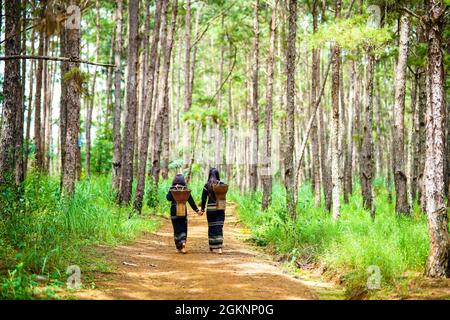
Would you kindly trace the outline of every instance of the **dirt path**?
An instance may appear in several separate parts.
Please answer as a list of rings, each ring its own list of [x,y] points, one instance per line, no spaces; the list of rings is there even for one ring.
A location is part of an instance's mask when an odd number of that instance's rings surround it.
[[[224,231],[224,255],[211,254],[208,248],[206,216],[195,216],[190,212],[187,247],[189,253],[185,255],[177,253],[174,246],[172,226],[169,219],[164,219],[162,227],[155,233],[144,235],[130,245],[115,247],[111,255],[110,262],[117,267],[113,273],[103,273],[94,275],[96,289],[84,289],[76,292],[75,297],[82,299],[319,299],[313,289],[313,285],[293,277],[284,272],[278,263],[273,262],[271,258],[244,242],[245,236],[234,214],[234,205],[228,205]]]

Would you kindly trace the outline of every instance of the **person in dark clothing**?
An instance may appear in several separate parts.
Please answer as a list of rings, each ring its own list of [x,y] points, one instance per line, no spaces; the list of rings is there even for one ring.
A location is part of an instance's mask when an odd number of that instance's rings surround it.
[[[172,196],[171,189],[183,186],[187,187],[186,186],[186,182],[184,176],[181,174],[177,174],[174,178],[171,186],[166,196],[167,200],[172,202],[170,209],[171,219],[174,230],[174,239],[177,250],[180,253],[186,253],[187,251],[186,247],[188,222],[187,219],[187,207],[185,216],[176,216],[176,202]],[[200,212],[191,194],[188,200],[189,204],[194,211],[198,213]]]
[[[202,214],[207,208],[208,235],[210,251],[222,254],[223,236],[223,228],[225,217],[225,210],[218,210],[216,207],[216,198],[213,189],[213,185],[218,184],[224,184],[220,179],[219,171],[215,168],[211,168],[209,172],[208,180],[203,189],[202,196],[201,208]]]

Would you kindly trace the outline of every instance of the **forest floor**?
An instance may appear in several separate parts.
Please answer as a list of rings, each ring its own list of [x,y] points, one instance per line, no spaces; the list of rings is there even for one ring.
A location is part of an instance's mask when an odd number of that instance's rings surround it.
[[[187,254],[177,253],[174,247],[172,226],[169,218],[161,218],[162,222],[161,228],[157,232],[144,234],[129,245],[114,247],[100,246],[95,249],[97,256],[103,256],[113,268],[104,272],[94,271],[83,274],[82,280],[85,288],[63,294],[64,298],[83,299],[251,299],[342,299],[342,291],[331,284],[323,281],[318,275],[310,274],[295,275],[285,269],[281,263],[274,261],[273,257],[248,242],[249,233],[239,222],[235,213],[235,206],[231,203],[227,209],[224,231],[224,253],[220,255],[209,252],[208,244],[206,215],[199,216],[189,212],[189,223],[187,249]]]

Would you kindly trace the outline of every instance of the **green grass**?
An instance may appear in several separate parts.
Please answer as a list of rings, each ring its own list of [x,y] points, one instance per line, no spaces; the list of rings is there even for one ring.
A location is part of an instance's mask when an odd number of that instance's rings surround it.
[[[376,201],[376,218],[372,220],[369,212],[363,209],[360,190],[355,190],[347,205],[342,202],[341,215],[339,222],[334,222],[330,214],[322,207],[316,209],[310,185],[303,185],[299,190],[298,217],[295,222],[286,217],[284,187],[275,184],[272,204],[266,212],[261,211],[261,193],[252,196],[245,194],[240,194],[233,189],[228,197],[238,204],[239,217],[251,230],[255,242],[260,245],[268,245],[274,248],[278,254],[284,255],[292,261],[298,260],[310,263],[321,264],[329,276],[339,276],[344,282],[349,296],[361,290],[366,291],[366,283],[371,274],[368,270],[369,266],[377,266],[381,273],[381,289],[391,289],[399,283],[407,271],[423,272],[428,252],[428,238],[426,217],[420,213],[416,205],[412,217],[396,216],[394,209],[395,204],[388,201],[388,195],[379,179],[374,184],[377,190]]]
[[[48,278],[50,284],[59,284],[67,278],[65,271],[69,265],[79,265],[84,272],[86,268],[92,270],[92,258],[89,247],[99,244],[116,245],[133,239],[141,232],[155,230],[158,226],[158,222],[148,217],[148,210],[141,216],[134,215],[128,219],[131,209],[118,207],[111,192],[110,176],[97,176],[77,183],[75,195],[72,199],[61,199],[59,193],[59,178],[29,174],[25,182],[23,195],[13,209],[9,208],[2,208],[2,219],[0,219],[0,277],[0,298],[33,298],[32,288],[36,286],[35,275],[42,275]],[[98,260],[94,265],[103,265]]]

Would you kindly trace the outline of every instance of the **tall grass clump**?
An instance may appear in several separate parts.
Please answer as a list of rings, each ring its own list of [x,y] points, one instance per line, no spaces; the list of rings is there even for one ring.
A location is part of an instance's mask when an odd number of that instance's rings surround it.
[[[9,278],[3,278],[3,283],[8,283],[12,270],[20,266],[20,274],[33,274],[56,278],[65,275],[65,270],[69,265],[76,264],[82,266],[87,263],[86,254],[89,245],[102,244],[116,245],[131,240],[140,232],[144,230],[154,230],[157,226],[157,222],[145,216],[138,216],[134,215],[129,219],[130,208],[117,206],[110,188],[111,182],[109,176],[94,176],[90,179],[77,182],[76,191],[72,198],[61,198],[59,190],[59,179],[52,177],[30,173],[25,181],[17,209],[11,214],[2,215],[0,222],[0,276],[10,274]],[[3,290],[6,290],[12,286],[3,286]]]
[[[411,217],[399,216],[395,213],[395,203],[389,201],[387,190],[379,186],[376,189],[376,213],[374,221],[370,216],[370,212],[362,208],[362,200],[359,189],[355,189],[347,204],[341,203],[341,217],[336,223],[324,207],[315,207],[310,185],[306,184],[299,189],[297,220],[294,221],[286,215],[284,186],[278,184],[274,186],[272,204],[266,212],[261,211],[261,194],[257,193],[253,195],[241,194],[234,190],[230,191],[230,199],[238,204],[239,217],[251,230],[256,244],[269,245],[275,249],[277,253],[287,256],[292,260],[323,267],[329,275],[339,276],[349,290],[365,288],[368,277],[372,274],[368,270],[369,266],[377,266],[381,274],[381,285],[387,288],[394,286],[409,271],[422,272],[428,255],[428,238],[426,217],[415,207],[414,213]]]

